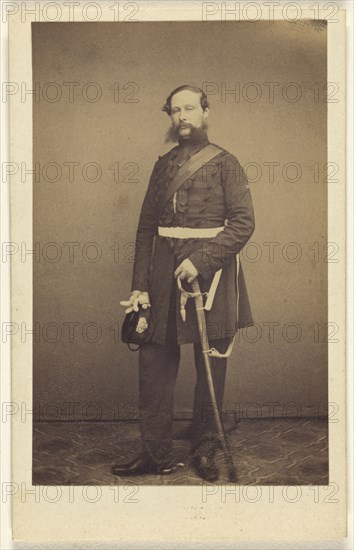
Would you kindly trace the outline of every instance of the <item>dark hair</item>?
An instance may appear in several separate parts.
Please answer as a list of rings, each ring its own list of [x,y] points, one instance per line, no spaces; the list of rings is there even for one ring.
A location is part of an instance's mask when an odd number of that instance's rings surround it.
[[[200,94],[200,103],[203,111],[207,108],[209,108],[209,104],[208,99],[204,91],[197,87],[185,84],[185,85],[180,86],[173,90],[167,98],[165,103],[162,108],[162,111],[166,112],[169,115],[171,115],[171,105],[172,97],[179,92],[184,90],[188,90],[198,94]]]

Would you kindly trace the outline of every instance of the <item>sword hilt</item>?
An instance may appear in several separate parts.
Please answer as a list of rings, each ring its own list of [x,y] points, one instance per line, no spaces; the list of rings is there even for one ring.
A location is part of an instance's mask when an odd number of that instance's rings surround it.
[[[199,282],[195,278],[191,284],[193,292],[189,292],[184,289],[180,277],[177,277],[177,282],[178,288],[181,294],[180,301],[180,312],[183,323],[186,321],[186,311],[185,306],[189,298],[202,299],[203,295],[208,295],[207,291],[202,293],[200,289]],[[202,304],[198,309],[204,309]]]

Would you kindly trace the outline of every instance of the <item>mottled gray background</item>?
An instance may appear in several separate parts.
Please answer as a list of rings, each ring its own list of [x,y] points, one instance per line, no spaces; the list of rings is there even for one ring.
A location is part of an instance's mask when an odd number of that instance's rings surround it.
[[[325,181],[327,108],[324,90],[326,79],[326,29],[305,23],[160,22],[156,23],[33,23],[33,81],[38,83],[38,101],[34,102],[34,161],[39,163],[38,178],[34,183],[33,234],[39,253],[34,262],[34,321],[38,323],[38,340],[34,345],[34,405],[37,419],[92,418],[119,418],[135,410],[138,386],[137,356],[113,337],[125,314],[118,302],[129,295],[132,270],[132,247],[140,208],[154,161],[172,147],[163,140],[170,121],[160,109],[168,93],[179,84],[189,83],[200,86],[209,81],[211,109],[209,139],[234,153],[243,165],[256,162],[261,170],[258,182],[251,164],[248,169],[256,217],[256,230],[243,263],[255,321],[259,324],[240,337],[229,363],[225,401],[228,409],[239,403],[255,403],[245,410],[250,416],[257,410],[266,416],[269,403],[277,403],[276,414],[297,412],[291,401],[298,404],[300,415],[318,409],[325,413],[327,397],[327,349],[325,324],[327,320],[327,265],[326,261],[327,187]],[[191,349],[188,345],[183,352],[175,403],[176,414],[187,416],[191,410],[194,378]],[[248,82],[258,83],[263,94],[258,101],[252,101],[256,88],[248,87],[249,100],[219,93],[223,83],[231,90],[238,83],[245,94]],[[86,182],[81,173],[85,164],[93,161],[102,167],[102,176],[98,182]],[[282,168],[293,161],[302,166],[301,180],[292,183],[282,176]],[[90,82],[98,83],[103,94],[99,102],[84,100],[83,87]],[[290,344],[282,334],[287,323],[297,323],[303,332],[298,342]],[[99,324],[103,333],[96,343],[85,341],[83,327],[89,323]],[[289,83],[296,83],[303,95],[299,101],[286,101],[280,90]],[[294,241],[303,255],[297,262],[287,261],[281,250]],[[94,248],[85,249],[88,243],[96,242],[103,254],[98,262],[84,260],[95,255]],[[276,162],[274,182],[269,181],[268,162]],[[272,103],[265,82],[277,82]],[[112,165],[120,162],[120,183],[115,182]],[[119,102],[113,102],[113,83],[120,83]],[[68,162],[78,162],[72,182],[69,177]],[[57,163],[63,172],[54,183],[55,167],[47,163]],[[270,261],[268,243],[279,243],[274,250],[274,261]],[[73,102],[69,96],[69,82],[77,84]],[[269,323],[276,323],[273,342],[269,337]],[[313,165],[319,164],[319,181],[315,182]],[[67,323],[77,323],[71,339]],[[68,243],[78,243],[71,258]],[[119,243],[119,255],[114,259],[114,243]],[[294,97],[295,87],[288,88],[288,99]],[[315,337],[314,324],[319,323],[319,340]],[[94,98],[94,87],[87,89],[89,98]],[[296,334],[290,327],[286,334],[291,339]],[[122,181],[137,166],[138,172]],[[294,169],[288,169],[289,178],[294,177]],[[295,248],[289,247],[289,256],[294,256]],[[92,326],[86,334],[94,339]],[[62,95],[54,101],[58,89]],[[316,101],[315,89],[321,91]]]

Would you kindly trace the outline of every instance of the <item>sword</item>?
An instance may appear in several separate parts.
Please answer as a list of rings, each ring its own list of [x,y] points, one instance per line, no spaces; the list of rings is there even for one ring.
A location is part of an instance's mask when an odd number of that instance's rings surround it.
[[[193,292],[191,293],[184,290],[179,277],[177,280],[179,290],[186,300],[192,297],[195,299],[196,310],[199,332],[204,360],[206,374],[209,392],[215,421],[220,444],[222,449],[228,474],[228,478],[230,482],[236,482],[236,472],[230,448],[223,428],[217,404],[211,369],[211,362],[212,359],[208,354],[210,348],[208,339],[203,301],[203,294],[207,294],[201,292],[199,283],[196,278],[191,284]]]

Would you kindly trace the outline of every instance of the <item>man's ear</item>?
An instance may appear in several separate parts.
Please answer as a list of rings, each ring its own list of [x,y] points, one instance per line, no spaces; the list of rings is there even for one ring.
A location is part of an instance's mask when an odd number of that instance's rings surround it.
[[[203,116],[205,120],[208,116],[209,114],[209,109],[210,108],[206,107],[203,112]]]

